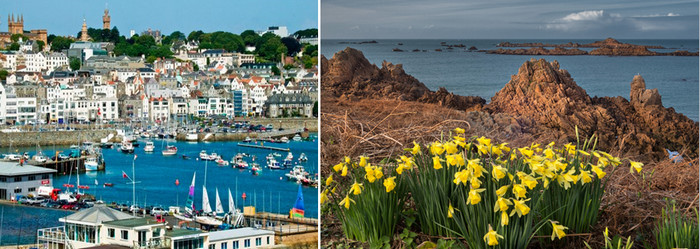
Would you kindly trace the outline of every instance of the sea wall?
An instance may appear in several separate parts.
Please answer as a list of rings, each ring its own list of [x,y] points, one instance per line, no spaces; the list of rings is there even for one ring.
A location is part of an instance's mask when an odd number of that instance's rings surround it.
[[[12,132],[8,133],[0,132],[0,147],[9,147],[11,143],[13,147],[21,147],[34,146],[38,144],[46,146],[51,145],[71,145],[78,144],[85,141],[100,142],[100,139],[107,137],[109,133],[117,135],[115,130],[102,129],[104,130],[92,130],[70,131],[44,131],[40,132],[36,131],[20,132]]]
[[[251,124],[256,125],[265,125],[272,124],[275,130],[276,129],[282,128],[286,130],[295,129],[307,128],[311,132],[318,132],[318,118],[266,118],[264,119],[252,119],[248,120]]]

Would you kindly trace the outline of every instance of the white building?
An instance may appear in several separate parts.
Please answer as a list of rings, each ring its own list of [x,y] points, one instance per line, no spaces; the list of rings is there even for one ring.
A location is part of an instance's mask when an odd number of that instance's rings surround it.
[[[32,124],[36,122],[38,118],[38,105],[36,97],[22,97],[24,98],[16,97],[13,93],[9,93],[5,87],[0,84],[0,110],[0,124],[11,123]]]
[[[262,230],[248,227],[250,228],[243,228],[210,232],[209,231],[208,245],[207,249],[228,249],[251,248],[268,248],[275,245],[274,236],[274,231]]]
[[[267,30],[263,31],[258,31],[259,34],[262,35],[266,33],[273,33],[278,36],[281,37],[285,37],[289,36],[288,30],[286,26],[269,26]]]

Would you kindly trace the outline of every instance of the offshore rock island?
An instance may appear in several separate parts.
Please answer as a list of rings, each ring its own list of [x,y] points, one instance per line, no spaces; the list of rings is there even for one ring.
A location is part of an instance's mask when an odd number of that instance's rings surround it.
[[[513,43],[507,42],[499,43],[496,47],[531,47],[528,49],[505,49],[501,48],[494,50],[485,50],[483,51],[492,54],[525,55],[593,55],[616,56],[698,56],[698,52],[692,52],[681,50],[666,53],[651,51],[648,49],[665,49],[661,46],[651,45],[639,45],[622,43],[612,38],[587,44],[572,43],[558,44],[528,43]],[[589,52],[577,48],[596,48]],[[548,49],[544,47],[553,47],[553,49]]]

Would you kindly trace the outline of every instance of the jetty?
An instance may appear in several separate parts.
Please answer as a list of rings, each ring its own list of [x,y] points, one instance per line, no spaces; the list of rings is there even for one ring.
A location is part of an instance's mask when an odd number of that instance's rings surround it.
[[[88,156],[79,156],[81,157],[66,159],[67,160],[55,161],[49,160],[45,162],[41,163],[30,160],[26,163],[31,165],[56,170],[58,175],[68,174],[75,170],[79,173],[86,172],[85,168],[84,163]],[[98,171],[105,171],[105,165],[106,164],[102,163],[98,165]]]
[[[288,148],[283,148],[268,146],[253,144],[245,144],[239,143],[236,145],[243,147],[255,148],[262,149],[266,149],[280,151],[284,151],[288,152],[291,150]]]

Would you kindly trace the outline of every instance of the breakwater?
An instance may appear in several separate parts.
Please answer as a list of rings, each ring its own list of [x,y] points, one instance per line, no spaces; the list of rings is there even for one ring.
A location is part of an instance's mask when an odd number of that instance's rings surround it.
[[[245,120],[254,125],[265,125],[269,124],[273,125],[274,129],[278,129],[281,128],[286,130],[295,129],[301,129],[305,128],[312,132],[318,132],[318,118],[257,118],[253,119]]]
[[[100,142],[100,139],[107,137],[108,134],[116,134],[115,130],[104,129],[102,130],[89,130],[67,131],[33,131],[13,132],[5,133],[0,131],[0,147],[9,147],[10,145],[14,147],[25,147],[36,146],[37,144],[45,146],[52,145],[72,145],[79,144],[85,141],[96,142]]]

